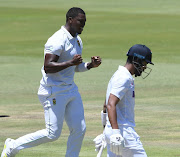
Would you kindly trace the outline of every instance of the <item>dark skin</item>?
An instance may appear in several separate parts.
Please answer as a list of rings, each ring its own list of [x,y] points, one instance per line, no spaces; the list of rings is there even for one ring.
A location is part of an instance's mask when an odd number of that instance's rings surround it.
[[[117,116],[116,107],[117,103],[121,100],[119,98],[112,94],[110,94],[107,105],[105,103],[103,106],[103,110],[104,114],[106,111],[106,107],[107,109],[108,115],[110,123],[111,123],[112,129],[119,129],[117,121]],[[136,70],[133,64],[127,63],[126,62],[125,66],[127,69],[131,74],[132,75],[136,74],[135,73],[135,69]],[[142,63],[144,65],[141,67],[142,69],[143,72],[146,68],[147,64],[144,60]]]
[[[78,32],[79,35],[80,34],[81,34],[85,25],[86,21],[86,16],[83,14],[79,13],[78,16],[74,17],[75,18],[69,17],[69,18],[65,25],[65,27],[70,33],[74,38]]]
[[[46,54],[45,56],[44,63],[44,67],[45,73],[55,73],[67,68],[71,66],[80,65],[78,64],[82,63],[82,59],[80,55],[74,55],[73,59],[65,62],[59,63],[57,62],[59,58],[59,56],[52,54]]]
[[[83,61],[81,55],[75,54],[72,59],[68,61],[60,63],[57,62],[59,58],[59,56],[52,54],[48,54],[48,52],[45,56],[44,63],[44,67],[45,73],[55,73],[67,68],[71,66],[76,66],[82,63]],[[81,34],[85,25],[86,20],[86,16],[83,14],[79,13],[78,16],[74,17],[75,18],[69,17],[65,25],[65,27],[74,38],[76,35],[77,34]],[[101,64],[101,58],[98,56],[92,56],[91,58],[91,62],[87,64],[87,68],[89,69],[97,67]]]

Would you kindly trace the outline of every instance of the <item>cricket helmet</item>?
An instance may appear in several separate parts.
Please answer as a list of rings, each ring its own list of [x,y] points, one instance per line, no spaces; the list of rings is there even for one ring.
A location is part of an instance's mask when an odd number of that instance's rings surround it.
[[[151,61],[152,56],[152,52],[151,51],[147,46],[139,44],[135,44],[137,45],[132,46],[127,53],[127,57],[128,56],[136,57],[142,60],[144,60],[148,63],[154,65]]]

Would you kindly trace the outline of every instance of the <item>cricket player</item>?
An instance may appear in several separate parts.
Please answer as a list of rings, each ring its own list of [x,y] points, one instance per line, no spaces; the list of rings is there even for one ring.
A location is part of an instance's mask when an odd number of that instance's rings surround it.
[[[153,64],[151,61],[152,55],[151,50],[147,46],[139,44],[135,44],[137,45],[132,46],[127,53],[128,58],[125,66],[119,66],[118,70],[114,74],[111,78],[108,85],[107,89],[106,98],[104,106],[103,111],[101,111],[102,124],[105,125],[104,134],[107,145],[107,157],[147,157],[147,155],[140,140],[140,136],[136,132],[134,129],[135,125],[134,115],[135,99],[134,80],[133,75],[138,76],[143,76],[143,78],[147,77],[150,73],[151,69],[147,67],[147,64]],[[99,151],[101,146],[104,146],[103,135],[99,135],[94,139],[96,150]],[[145,76],[141,74],[145,73]]]
[[[4,149],[0,157],[13,157],[21,150],[27,148],[33,147],[39,145],[43,143],[51,142],[56,140],[60,137],[64,119],[69,127],[70,134],[67,142],[67,146],[66,157],[78,157],[86,129],[83,106],[81,97],[78,91],[78,88],[74,82],[74,76],[75,72],[82,72],[87,71],[92,68],[98,67],[101,63],[101,59],[99,56],[95,56],[91,57],[91,62],[85,64],[81,56],[83,47],[81,39],[79,36],[82,32],[86,22],[86,17],[85,13],[81,8],[73,7],[67,12],[66,17],[66,23],[61,29],[56,32],[50,37],[45,45],[44,52],[44,65],[42,68],[42,78],[40,82],[40,86],[38,92],[39,99],[44,109],[46,129],[40,130],[36,132],[23,136],[15,140],[8,138],[5,142]]]

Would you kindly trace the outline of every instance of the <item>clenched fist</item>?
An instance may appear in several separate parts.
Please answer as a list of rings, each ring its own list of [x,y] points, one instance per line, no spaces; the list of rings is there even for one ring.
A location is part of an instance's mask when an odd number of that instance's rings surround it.
[[[92,62],[88,63],[87,68],[89,69],[98,67],[101,63],[101,58],[98,56],[93,56],[91,57],[91,61]]]
[[[91,63],[93,68],[98,67],[101,63],[101,58],[98,56],[92,56],[91,59]]]
[[[81,56],[81,55],[76,54],[76,56],[75,54],[72,60],[73,65],[77,65],[81,64],[83,60]]]

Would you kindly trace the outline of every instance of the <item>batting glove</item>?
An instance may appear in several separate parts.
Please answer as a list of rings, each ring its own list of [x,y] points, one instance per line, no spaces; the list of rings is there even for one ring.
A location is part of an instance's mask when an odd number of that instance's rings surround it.
[[[110,136],[110,148],[111,152],[112,152],[117,155],[122,155],[122,151],[124,146],[124,138],[121,136],[120,131],[119,129],[113,129],[113,135]]]
[[[99,152],[100,148],[103,147],[103,150],[107,145],[107,144],[105,140],[105,135],[103,134],[98,135],[94,140],[93,140],[95,144],[95,151]]]

